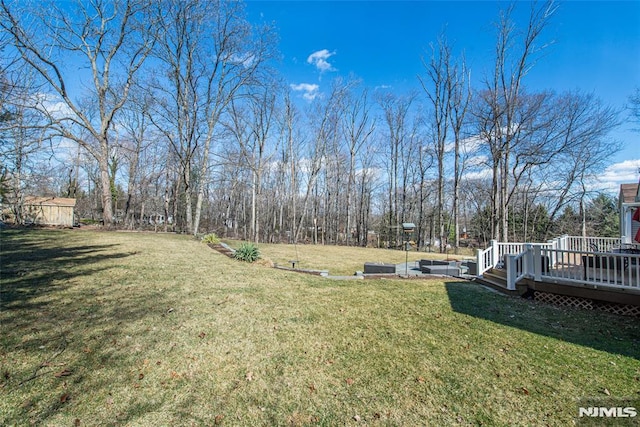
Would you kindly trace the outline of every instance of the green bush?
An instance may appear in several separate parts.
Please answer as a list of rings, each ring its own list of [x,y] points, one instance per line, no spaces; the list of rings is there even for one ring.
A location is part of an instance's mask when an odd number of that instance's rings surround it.
[[[251,243],[242,243],[236,251],[234,255],[235,259],[247,262],[255,262],[259,257],[259,252],[258,248],[255,244]]]
[[[220,242],[220,238],[214,233],[210,233],[205,235],[204,235],[201,240],[203,243],[210,244],[219,244]]]

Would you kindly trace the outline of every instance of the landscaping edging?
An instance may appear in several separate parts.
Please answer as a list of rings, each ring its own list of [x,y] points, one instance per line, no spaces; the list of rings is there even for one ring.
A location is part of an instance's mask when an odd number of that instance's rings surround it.
[[[321,270],[303,269],[287,267],[275,264],[274,263],[274,268],[276,268],[282,270],[302,273],[326,277],[328,276],[329,272],[328,270]]]
[[[236,250],[232,248],[224,243],[220,243],[216,244],[208,243],[207,245],[211,248],[231,258],[234,258]]]

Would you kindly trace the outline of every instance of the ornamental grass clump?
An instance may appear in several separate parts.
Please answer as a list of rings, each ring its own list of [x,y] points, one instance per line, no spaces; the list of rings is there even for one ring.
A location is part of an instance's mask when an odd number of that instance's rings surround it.
[[[258,260],[259,256],[259,252],[258,248],[255,244],[246,242],[242,243],[235,253],[234,258],[238,260],[252,263]]]
[[[203,236],[201,242],[207,244],[211,244],[216,245],[220,243],[220,238],[215,234],[217,233],[210,233]]]

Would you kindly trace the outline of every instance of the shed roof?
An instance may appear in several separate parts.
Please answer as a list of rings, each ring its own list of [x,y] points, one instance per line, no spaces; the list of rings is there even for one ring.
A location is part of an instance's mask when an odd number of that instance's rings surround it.
[[[52,206],[61,206],[74,207],[76,203],[76,199],[72,198],[51,197],[47,197],[27,196],[24,200],[24,204],[29,205]]]

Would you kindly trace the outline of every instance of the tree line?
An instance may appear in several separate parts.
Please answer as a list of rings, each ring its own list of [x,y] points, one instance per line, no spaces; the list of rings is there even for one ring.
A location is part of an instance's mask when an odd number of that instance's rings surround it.
[[[497,15],[493,66],[478,83],[473,83],[463,54],[456,55],[444,32],[425,51],[415,90],[401,93],[369,88],[356,76],[338,76],[331,81],[329,89],[303,103],[275,69],[278,37],[273,25],[248,22],[242,2],[194,0],[117,0],[39,5],[27,2],[1,0],[0,15],[2,66],[0,70],[1,188],[3,205],[17,223],[24,222],[24,197],[31,194],[75,197],[78,217],[103,222],[104,226],[131,229],[153,228],[196,235],[206,232],[258,242],[300,242],[397,247],[403,242],[402,222],[414,222],[416,246],[440,248],[495,238],[504,241],[545,240],[560,232],[587,233],[588,220],[613,202],[605,196],[594,197],[588,184],[619,148],[608,136],[622,121],[623,110],[606,105],[592,93],[527,90],[526,78],[548,42],[545,35],[557,6],[552,2],[531,5],[528,22],[521,28],[514,24],[512,4]]]

